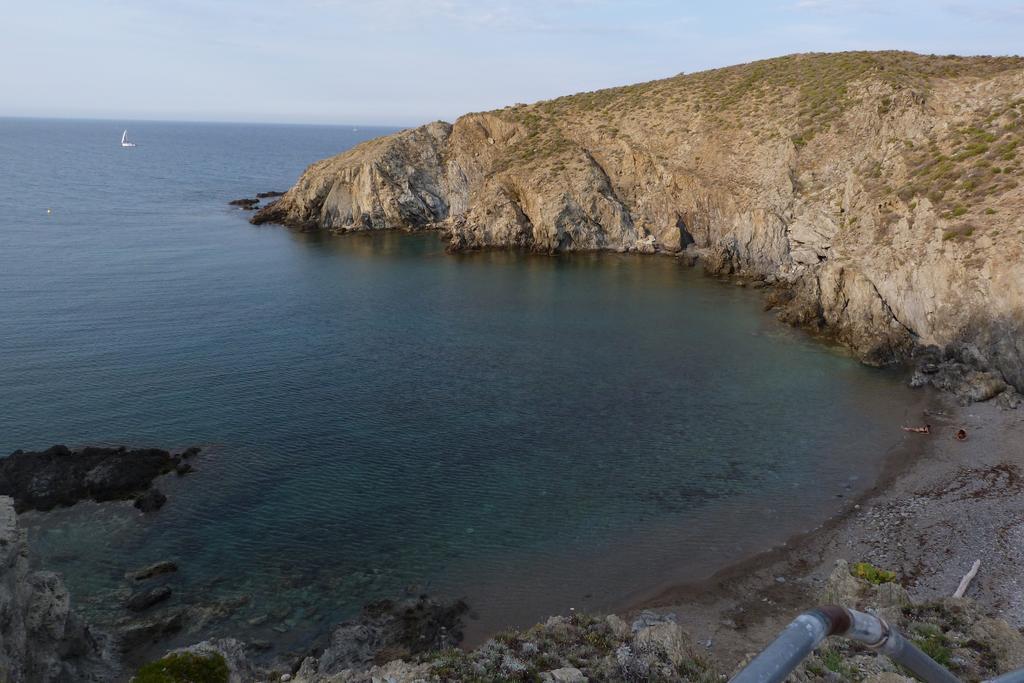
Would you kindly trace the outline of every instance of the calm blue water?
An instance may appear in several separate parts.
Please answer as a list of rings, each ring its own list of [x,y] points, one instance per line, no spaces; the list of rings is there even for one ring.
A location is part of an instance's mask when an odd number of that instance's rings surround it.
[[[46,564],[64,572],[77,602],[97,618],[113,620],[125,569],[170,556],[182,565],[175,605],[212,600],[249,600],[183,637],[245,631],[289,648],[371,599],[416,590],[469,597],[482,632],[569,608],[610,609],[657,583],[701,576],[820,521],[872,478],[897,432],[908,398],[898,376],[869,369],[773,321],[755,293],[712,281],[665,258],[611,255],[553,258],[497,253],[450,257],[434,235],[312,236],[252,225],[227,200],[289,185],[307,164],[382,131],[352,128],[0,120],[0,450],[108,443],[177,448],[199,443],[207,448],[193,475],[160,483],[171,499],[159,514],[145,519],[128,505],[91,506],[29,517],[36,551]],[[117,145],[125,124],[140,147],[125,151]]]

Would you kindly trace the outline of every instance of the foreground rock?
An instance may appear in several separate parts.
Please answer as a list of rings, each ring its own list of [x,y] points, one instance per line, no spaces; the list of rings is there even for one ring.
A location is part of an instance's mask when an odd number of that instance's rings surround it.
[[[328,644],[318,656],[303,659],[296,679],[322,680],[347,672],[364,671],[374,664],[436,650],[442,650],[454,647],[462,640],[461,617],[468,610],[464,602],[442,603],[424,597],[398,602],[384,600],[368,604],[357,619],[343,623],[334,629]]]
[[[455,649],[382,662],[361,671],[355,669],[326,674],[301,668],[292,680],[301,683],[367,683],[387,680],[395,683],[503,680],[557,682],[690,681],[711,683],[737,671],[764,643],[753,644],[745,662],[715,662],[707,653],[701,634],[690,634],[673,615],[644,612],[631,625],[614,615],[600,618],[579,614],[555,617],[526,631],[505,631],[470,653]],[[883,573],[877,583],[856,577],[852,567],[840,561],[828,581],[819,599],[877,612],[962,680],[983,680],[1024,665],[1024,636],[1004,622],[981,614],[969,600],[948,599],[916,605],[901,586]],[[839,639],[831,639],[814,651],[794,673],[792,680],[806,682],[864,681],[898,683],[905,680],[890,659]]]
[[[92,629],[72,611],[70,597],[59,576],[51,572],[29,570],[26,534],[18,528],[13,499],[0,495],[0,680],[10,683],[43,683],[73,681],[109,681],[115,678],[118,668],[109,637]]]
[[[13,497],[18,512],[29,510],[49,510],[59,506],[70,506],[81,500],[107,501],[133,498],[148,490],[156,477],[174,470],[180,461],[180,457],[159,449],[96,448],[92,447],[74,451],[60,444],[40,452],[17,451],[6,458],[0,459],[0,494]],[[152,492],[140,499],[139,508],[150,511],[159,508],[165,499],[159,492]]]
[[[313,164],[280,200],[256,212],[253,223],[276,222],[306,230],[437,229],[455,250],[506,247],[549,253],[582,250],[685,253],[715,274],[773,284],[782,295],[776,300],[781,318],[847,344],[864,362],[881,365],[904,360],[916,346],[962,344],[978,348],[984,369],[1024,391],[1024,250],[1020,219],[1024,203],[1024,60],[1017,58],[958,58],[886,52],[798,55],[465,116],[450,124],[439,122],[369,141],[333,158]]]

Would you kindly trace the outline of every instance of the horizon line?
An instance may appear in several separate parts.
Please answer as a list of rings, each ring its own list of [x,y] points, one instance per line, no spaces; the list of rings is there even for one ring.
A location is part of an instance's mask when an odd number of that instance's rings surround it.
[[[161,123],[227,125],[295,126],[314,127],[337,127],[341,128],[352,127],[366,129],[378,128],[400,130],[417,127],[426,123],[400,125],[396,124],[366,123],[321,123],[311,122],[244,120],[185,118],[180,119],[168,118],[116,118],[105,116],[68,116],[46,115],[20,115],[0,113],[0,120],[68,121],[95,122],[106,122],[122,124],[131,123]]]

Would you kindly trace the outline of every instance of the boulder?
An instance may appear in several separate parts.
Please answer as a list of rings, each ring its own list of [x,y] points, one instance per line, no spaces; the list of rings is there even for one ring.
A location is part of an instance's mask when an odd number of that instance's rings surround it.
[[[586,683],[588,680],[581,670],[574,667],[565,667],[554,670],[541,673],[541,680],[546,683]]]
[[[954,360],[948,360],[936,363],[932,358],[918,364],[910,382],[911,386],[919,387],[930,385],[940,390],[952,393],[962,405],[978,402],[983,402],[1014,391],[997,373],[977,369],[971,365]],[[1012,394],[1005,399],[1008,406],[1014,402]]]
[[[425,597],[398,602],[383,600],[368,604],[357,619],[340,624],[331,634],[329,642],[317,658],[307,658],[302,667],[326,677],[347,670],[366,670],[384,655],[390,655],[388,659],[412,656],[423,652],[448,649],[456,646],[461,640],[461,618],[468,608],[463,601],[441,603]]]
[[[639,651],[664,654],[674,667],[680,667],[686,662],[693,659],[693,655],[688,638],[681,627],[675,622],[665,621],[640,629],[634,636],[634,647]]]

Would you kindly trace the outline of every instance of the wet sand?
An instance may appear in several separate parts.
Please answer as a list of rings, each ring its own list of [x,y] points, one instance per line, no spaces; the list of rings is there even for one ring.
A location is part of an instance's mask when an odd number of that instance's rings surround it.
[[[836,560],[866,561],[898,573],[900,581],[916,601],[951,595],[976,558],[981,560],[980,571],[965,594],[983,609],[1019,627],[1024,623],[1024,515],[1024,481],[1024,410],[1001,411],[993,402],[960,407],[948,396],[935,393],[929,396],[915,425],[931,424],[931,435],[907,433],[889,458],[884,472],[874,487],[850,503],[845,512],[823,524],[819,529],[790,539],[784,545],[722,570],[706,581],[666,587],[639,600],[625,612],[633,614],[645,609],[675,612],[691,636],[728,668],[770,641],[795,615],[820,603],[820,591]],[[960,442],[953,437],[959,428],[967,429],[968,439]]]

